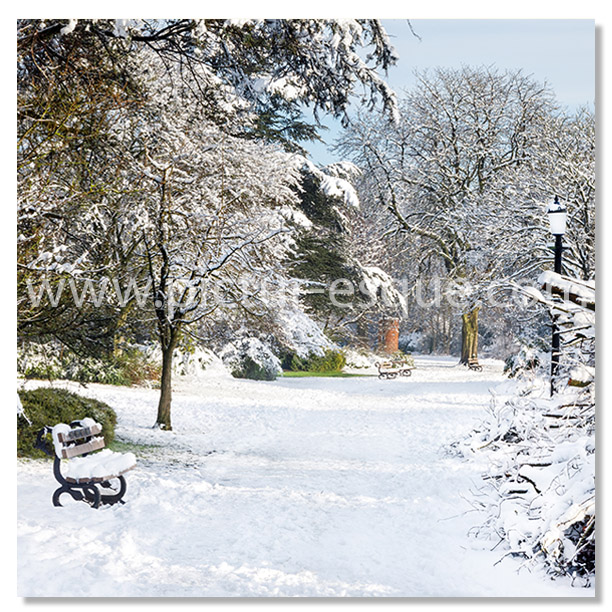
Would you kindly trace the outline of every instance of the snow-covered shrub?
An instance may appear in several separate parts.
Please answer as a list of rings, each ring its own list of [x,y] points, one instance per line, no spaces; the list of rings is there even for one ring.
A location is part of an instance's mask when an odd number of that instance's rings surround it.
[[[483,455],[488,459],[488,472],[482,476],[487,484],[474,502],[489,516],[475,532],[502,541],[508,554],[525,558],[529,564],[543,564],[551,574],[571,576],[573,585],[589,585],[595,573],[595,403],[594,368],[595,309],[594,286],[549,273],[545,279],[553,286],[551,292],[556,298],[564,284],[571,285],[563,300],[545,297],[536,290],[531,294],[547,306],[560,323],[563,338],[560,373],[555,382],[555,394],[550,398],[550,377],[523,376],[499,390],[510,398],[493,397],[488,418],[465,440],[454,447],[466,456]]]
[[[105,384],[129,384],[129,379],[124,374],[118,364],[111,361],[92,357],[80,356],[65,348],[51,343],[45,344],[38,344],[32,343],[18,348],[17,365],[18,373],[26,378],[55,380],[57,379],[74,380],[85,383],[90,382],[97,382]]]
[[[62,378],[69,380],[74,380],[85,383],[94,382],[105,384],[122,385],[127,385],[131,384],[130,379],[119,364],[114,361],[106,361],[91,357],[85,357],[81,358],[69,358],[64,360],[62,374]],[[128,366],[128,359],[123,362]]]
[[[115,385],[128,385],[141,384],[146,381],[159,380],[161,368],[138,349],[133,347],[106,358],[78,355],[66,348],[52,343],[44,344],[31,343],[18,348],[17,367],[18,373],[26,378],[54,380],[58,379],[78,381],[84,383],[92,382]]]
[[[412,354],[399,350],[395,352],[390,356],[391,361],[401,362],[406,365],[410,367],[415,367],[415,362]],[[385,356],[385,360],[389,357]]]
[[[17,372],[26,378],[55,380],[61,378],[63,373],[62,364],[60,358],[60,352],[56,346],[31,343],[19,346],[17,352]]]
[[[173,374],[180,376],[195,378],[200,378],[212,375],[230,376],[222,360],[211,350],[196,344],[189,344],[187,345],[182,345],[175,349],[173,356],[172,367]],[[162,353],[159,344],[155,343],[153,344],[139,347],[148,360],[161,369],[162,357]]]
[[[212,373],[224,375],[228,375],[227,370],[224,365],[222,360],[212,351],[206,348],[201,347],[197,347],[192,351],[180,351],[175,354],[173,362],[173,371],[181,376],[189,376],[198,378]]]
[[[88,417],[101,424],[103,428],[102,434],[107,446],[113,441],[116,422],[116,414],[112,408],[99,400],[83,397],[63,389],[40,388],[29,390],[23,390],[18,392],[27,419],[18,419],[17,444],[17,456],[44,457],[44,453],[34,447],[38,431],[45,426],[53,426],[61,422],[68,423]]]
[[[378,356],[371,352],[365,349],[344,348],[344,352],[346,360],[346,367],[353,369],[366,369],[375,367],[376,362],[380,360]]]
[[[280,311],[277,316],[278,326],[277,339],[280,344],[291,352],[293,352],[301,358],[312,354],[323,355],[325,350],[335,348],[334,344],[323,332],[319,326],[308,314],[296,307]]]
[[[477,505],[489,515],[485,523],[473,531],[479,535],[504,541],[507,554],[523,557],[533,564],[542,562],[552,574],[583,579],[576,584],[589,584],[589,578],[594,574],[595,520],[595,465],[594,404],[587,390],[568,391],[551,399],[539,397],[534,393],[520,397],[517,383],[517,396],[503,401],[494,396],[488,417],[459,448],[466,457],[475,453],[488,459],[489,470],[483,476],[487,486],[479,491]]]
[[[281,361],[259,338],[245,336],[226,345],[221,352],[220,357],[235,378],[246,378],[256,380],[273,380],[282,373]]]
[[[542,351],[532,346],[521,345],[518,353],[510,356],[505,360],[504,373],[510,378],[515,378],[525,374],[529,375],[538,371],[544,364],[549,365],[549,357]]]

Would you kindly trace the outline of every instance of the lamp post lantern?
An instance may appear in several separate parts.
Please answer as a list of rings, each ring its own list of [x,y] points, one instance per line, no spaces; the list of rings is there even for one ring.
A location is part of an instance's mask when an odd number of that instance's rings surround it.
[[[555,236],[554,265],[554,273],[561,274],[562,249],[562,239],[566,229],[567,213],[566,209],[561,205],[557,196],[555,196],[554,203],[550,205],[547,211],[551,233]],[[560,351],[560,334],[557,320],[557,316],[553,315],[552,328],[551,372],[551,397],[554,393],[554,382],[558,371]]]

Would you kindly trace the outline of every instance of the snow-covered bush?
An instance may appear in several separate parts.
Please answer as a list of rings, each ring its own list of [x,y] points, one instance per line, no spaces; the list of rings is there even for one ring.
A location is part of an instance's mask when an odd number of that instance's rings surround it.
[[[307,314],[302,310],[297,307],[294,308],[286,309],[279,312],[277,318],[277,322],[278,330],[276,334],[278,342],[285,348],[297,354],[300,358],[305,357],[311,354],[322,355],[326,349],[336,348],[334,344],[323,332],[319,325]]]
[[[17,355],[17,372],[26,378],[43,379],[53,380],[62,378],[63,370],[60,357],[61,353],[57,346],[53,346],[49,344],[39,344],[31,343],[18,346]]]
[[[172,373],[179,376],[194,378],[200,378],[212,375],[219,376],[229,376],[227,369],[218,355],[208,348],[195,344],[189,344],[185,343],[174,350],[172,365]],[[150,361],[161,367],[162,357],[161,347],[156,342],[149,345],[140,345],[139,349],[145,356]]]
[[[390,358],[391,361],[400,362],[410,367],[415,367],[415,363],[414,358],[411,353],[407,353],[401,350],[398,350],[391,355]],[[387,357],[385,355],[385,360]]]
[[[161,369],[149,357],[136,348],[130,348],[114,355],[105,358],[79,355],[62,346],[52,343],[42,344],[30,343],[19,347],[17,357],[17,372],[26,378],[54,380],[58,379],[79,381],[84,383],[95,382],[103,384],[122,385],[142,384],[146,381],[155,381],[159,379]]]
[[[549,365],[549,356],[542,351],[532,346],[522,345],[517,353],[510,356],[505,360],[504,373],[510,378],[514,378],[519,377],[524,374],[529,375],[538,371],[544,364]]]
[[[346,367],[352,369],[363,369],[374,368],[376,363],[380,358],[376,355],[368,350],[362,349],[345,348],[344,352],[346,359]]]
[[[595,544],[595,461],[594,406],[588,390],[571,390],[552,399],[537,397],[549,382],[541,379],[538,394],[532,386],[531,393],[520,397],[520,383],[516,383],[516,396],[503,402],[494,396],[488,417],[459,448],[466,457],[475,454],[487,457],[489,468],[483,477],[487,485],[480,490],[475,504],[489,515],[485,523],[473,531],[477,534],[505,542],[506,554],[523,557],[533,564],[542,562],[553,575],[567,575],[582,580],[576,584],[588,585],[595,568],[594,548]]]
[[[262,341],[255,337],[244,336],[226,345],[221,352],[220,357],[235,378],[246,378],[256,380],[273,380],[282,373],[281,361]]]
[[[45,426],[53,426],[61,422],[68,423],[88,417],[101,424],[103,428],[102,434],[107,446],[113,441],[116,422],[116,414],[110,406],[98,400],[81,396],[63,389],[43,388],[24,390],[18,392],[27,419],[18,419],[17,426],[17,456],[44,457],[44,453],[34,447],[38,431]]]
[[[499,391],[511,397],[502,399],[494,393],[488,418],[465,440],[454,447],[465,456],[484,455],[488,460],[488,472],[482,476],[488,485],[481,489],[474,503],[489,516],[475,533],[497,539],[504,543],[507,554],[524,557],[530,564],[543,564],[551,574],[570,576],[575,585],[589,585],[595,572],[595,420],[594,350],[595,322],[594,287],[581,292],[579,282],[571,280],[572,292],[557,300],[544,296],[536,290],[531,294],[548,307],[561,323],[562,340],[561,368],[555,387],[556,393],[550,397],[550,379],[533,374],[505,384]],[[570,281],[549,273],[553,294],[558,297],[557,288]]]
[[[221,359],[212,351],[206,348],[198,346],[191,351],[177,351],[173,361],[173,371],[181,376],[189,376],[198,378],[213,373],[223,375],[227,375],[227,371]]]

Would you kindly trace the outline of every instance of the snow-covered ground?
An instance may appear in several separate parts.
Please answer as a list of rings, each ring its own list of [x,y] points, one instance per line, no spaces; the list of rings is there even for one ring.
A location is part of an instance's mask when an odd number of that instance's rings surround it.
[[[56,485],[49,462],[18,460],[18,595],[23,596],[248,597],[252,596],[455,597],[594,597],[594,589],[571,588],[568,582],[520,569],[520,561],[491,548],[497,543],[470,538],[467,531],[484,521],[468,501],[485,466],[446,454],[443,447],[466,434],[484,415],[490,388],[503,381],[500,362],[486,361],[483,373],[469,372],[450,358],[417,358],[413,376],[389,381],[374,378],[283,378],[273,382],[251,382],[220,376],[175,382],[172,433],[153,430],[158,392],[152,390],[91,385],[86,390],[71,383],[61,384],[109,403],[118,413],[117,438],[137,445],[138,467],[127,474],[126,504],[94,510],[82,502],[55,509],[50,500]]]

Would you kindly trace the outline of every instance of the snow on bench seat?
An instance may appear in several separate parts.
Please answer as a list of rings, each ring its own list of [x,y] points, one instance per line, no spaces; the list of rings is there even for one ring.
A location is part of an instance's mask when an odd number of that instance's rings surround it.
[[[117,453],[108,449],[104,449],[94,454],[83,457],[73,458],[66,465],[64,471],[64,476],[67,481],[80,484],[87,482],[100,482],[116,478],[136,466],[136,459],[133,453]]]

